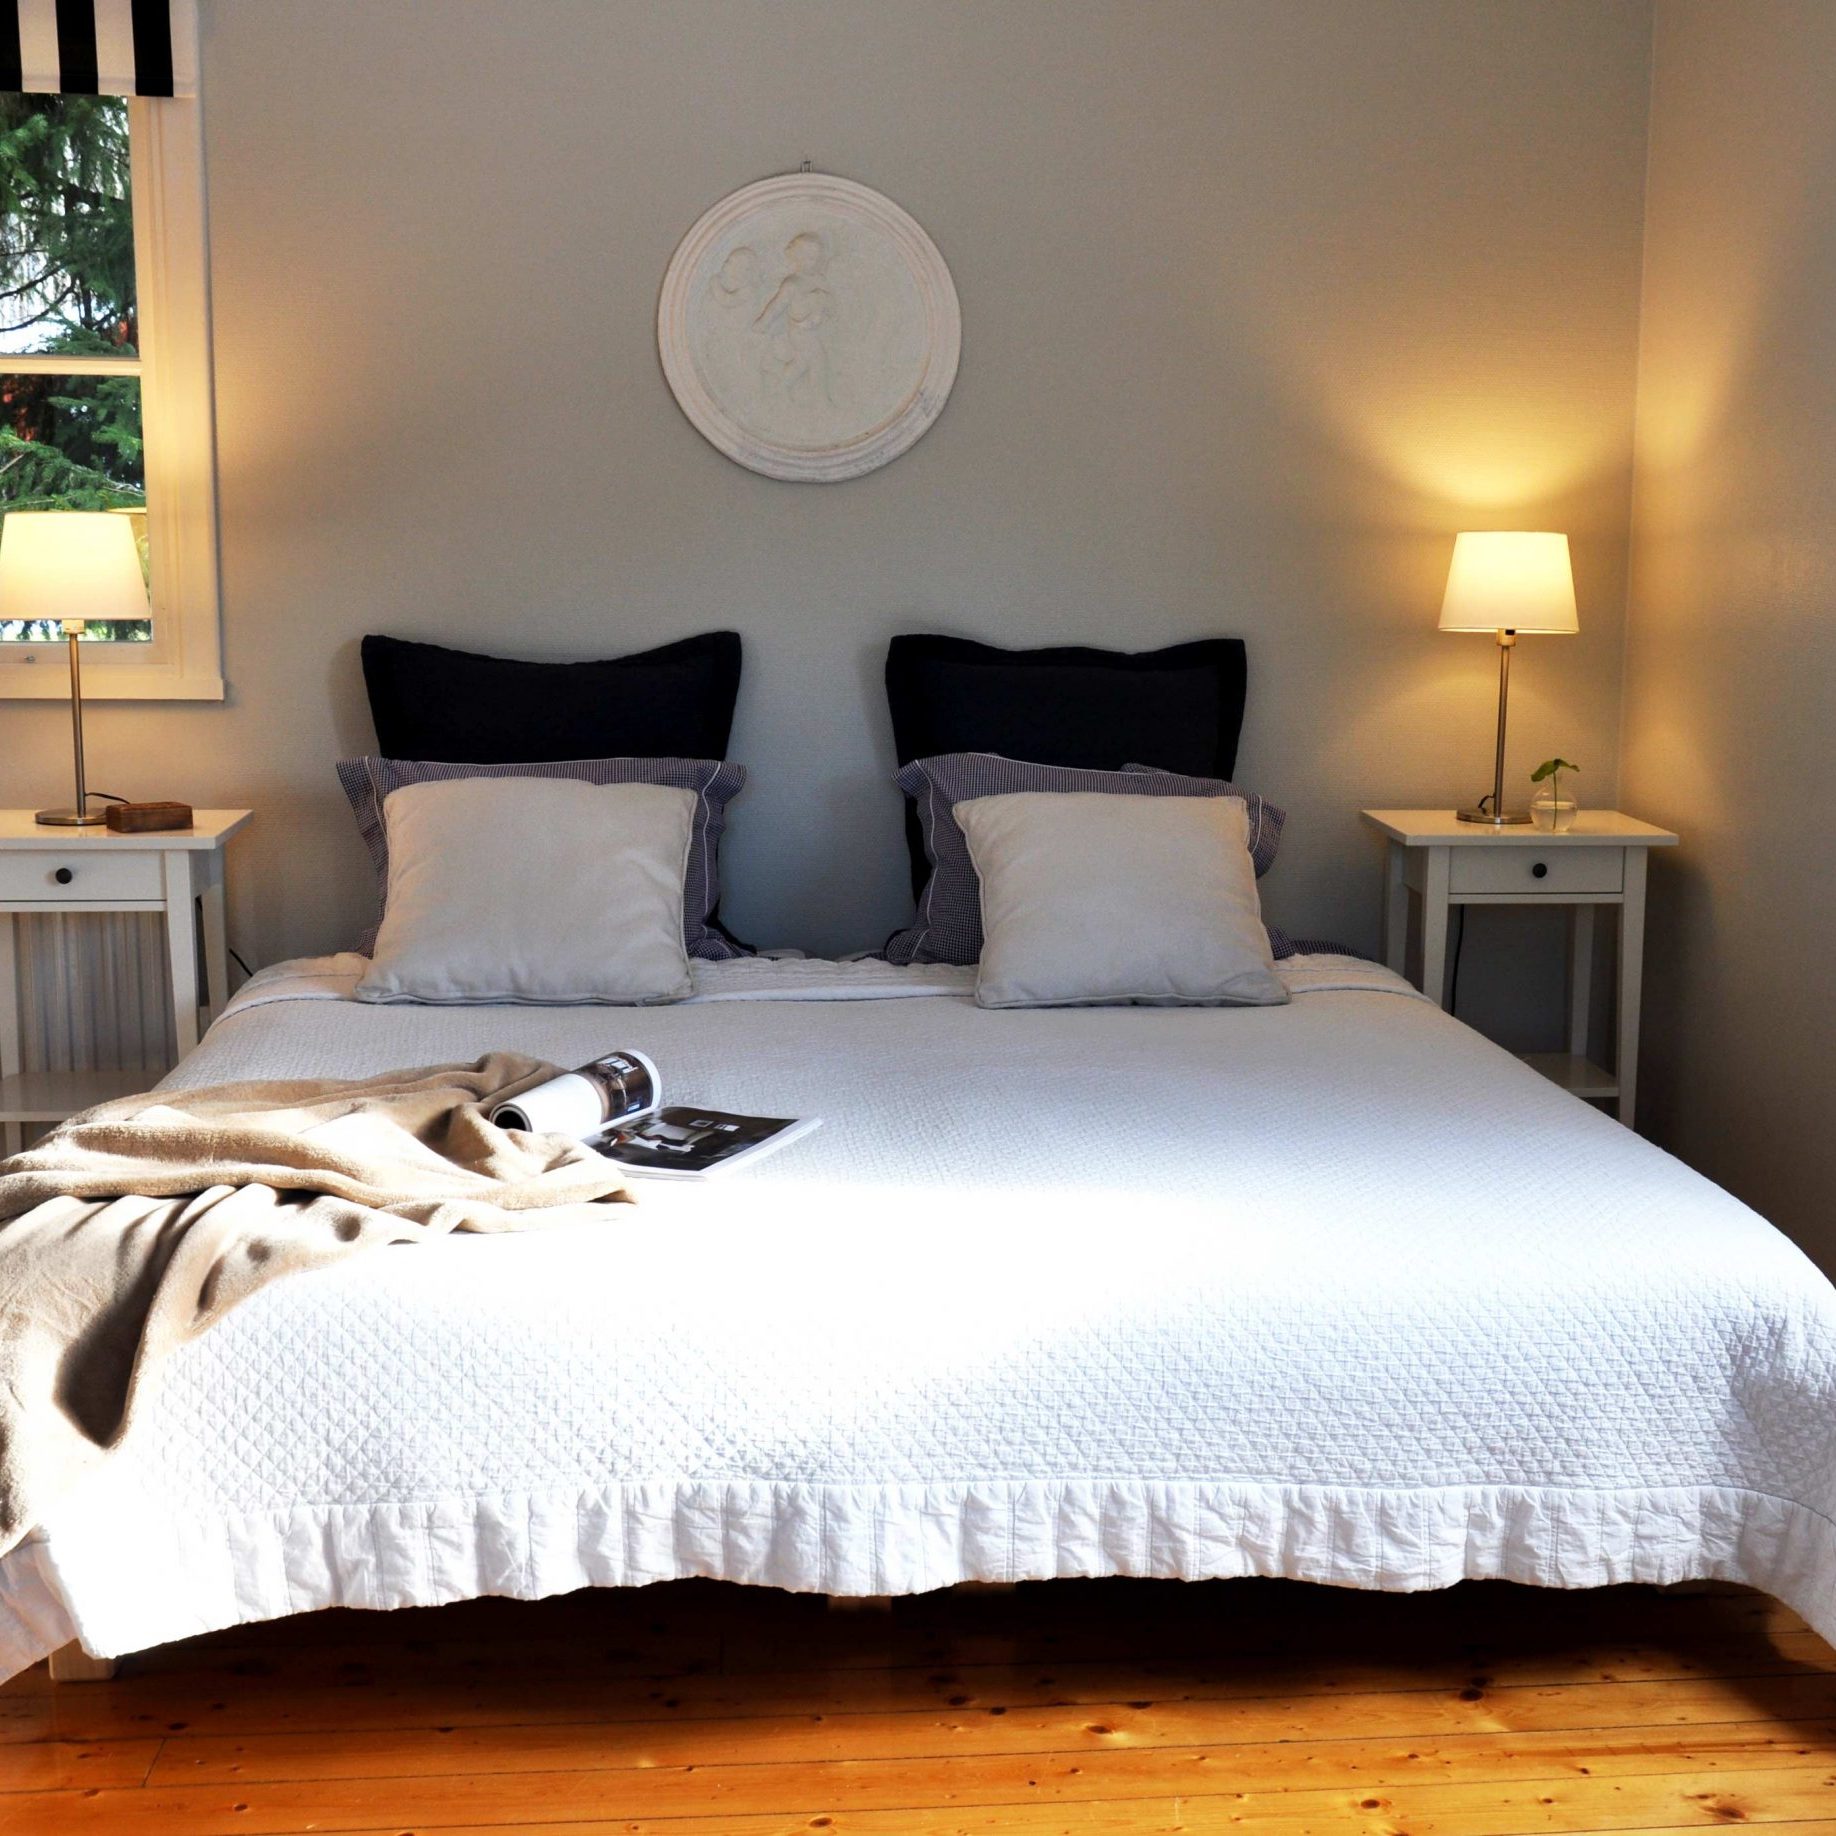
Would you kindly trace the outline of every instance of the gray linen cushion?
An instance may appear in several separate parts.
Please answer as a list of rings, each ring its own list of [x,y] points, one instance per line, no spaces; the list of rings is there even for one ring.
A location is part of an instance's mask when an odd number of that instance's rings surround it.
[[[973,964],[979,960],[983,942],[978,881],[963,834],[952,813],[955,803],[993,795],[1046,792],[1194,798],[1238,797],[1245,803],[1249,850],[1258,878],[1274,861],[1286,815],[1280,808],[1223,780],[1186,776],[1139,765],[1112,771],[1042,765],[986,753],[952,753],[916,760],[899,769],[894,782],[913,802],[932,869],[913,924],[893,934],[881,953],[891,963]],[[1295,953],[1288,937],[1271,927],[1268,937],[1277,960]]]
[[[697,799],[688,789],[645,783],[607,785],[510,775],[407,785],[390,792],[383,807],[390,848],[389,897],[370,965],[354,992],[359,1001],[449,1004],[643,1004],[681,1000],[692,988],[679,917]]]
[[[1274,967],[1260,912],[1243,798],[1185,799],[1081,793],[1018,793],[966,800],[953,807],[979,878],[985,939],[976,980],[976,1003],[996,1008],[1118,1004],[1279,1006],[1289,997]]]
[[[498,777],[565,779],[594,784],[653,783],[692,791],[697,799],[683,895],[683,942],[689,956],[703,960],[725,960],[754,954],[720,928],[717,915],[719,899],[718,852],[725,825],[727,805],[747,782],[744,767],[723,761],[676,758],[623,757],[530,763],[480,764],[406,760],[367,756],[339,761],[335,769],[375,868],[379,911],[386,910],[390,851],[382,805],[391,791],[412,784]],[[356,948],[369,955],[378,932],[374,924]]]

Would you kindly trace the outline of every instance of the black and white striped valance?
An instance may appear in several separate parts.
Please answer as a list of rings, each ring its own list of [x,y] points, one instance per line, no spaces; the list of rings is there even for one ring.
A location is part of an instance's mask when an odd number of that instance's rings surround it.
[[[197,40],[195,0],[0,0],[0,92],[168,96],[197,93]]]

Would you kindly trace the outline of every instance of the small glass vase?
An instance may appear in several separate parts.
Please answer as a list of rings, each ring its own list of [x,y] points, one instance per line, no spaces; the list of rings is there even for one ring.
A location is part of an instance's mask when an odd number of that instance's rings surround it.
[[[1546,782],[1532,799],[1530,810],[1534,826],[1542,832],[1555,833],[1573,829],[1580,806],[1565,784],[1559,794]]]

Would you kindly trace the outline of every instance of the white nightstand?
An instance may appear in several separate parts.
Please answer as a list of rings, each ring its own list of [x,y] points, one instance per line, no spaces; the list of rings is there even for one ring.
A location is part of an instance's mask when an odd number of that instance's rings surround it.
[[[1497,829],[1459,821],[1451,810],[1378,809],[1362,812],[1365,821],[1387,838],[1384,956],[1390,967],[1404,974],[1410,892],[1421,900],[1422,988],[1444,1006],[1449,914],[1455,905],[1547,905],[1571,908],[1567,1053],[1526,1055],[1526,1062],[1572,1092],[1592,1100],[1615,1100],[1619,1120],[1632,1124],[1635,1106],[1648,849],[1676,845],[1677,835],[1614,811],[1582,811],[1571,830],[1551,834],[1532,827]],[[1595,912],[1599,906],[1618,906],[1621,911],[1615,1071],[1605,1072],[1587,1059]]]
[[[190,829],[142,834],[38,826],[30,811],[0,811],[0,1122],[9,1151],[15,1145],[20,1122],[51,1122],[144,1085],[144,1073],[108,1071],[22,1074],[13,916],[18,914],[160,912],[165,919],[177,1045],[182,1055],[199,1041],[201,993],[213,1015],[227,1000],[227,949],[224,908],[224,857],[227,841],[252,819],[246,810],[197,810]],[[199,970],[200,942],[203,960],[202,989]]]

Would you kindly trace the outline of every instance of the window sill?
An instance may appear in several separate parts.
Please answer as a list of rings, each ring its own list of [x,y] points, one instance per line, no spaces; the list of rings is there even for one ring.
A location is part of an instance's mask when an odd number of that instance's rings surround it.
[[[81,672],[84,701],[125,700],[158,701],[224,701],[226,685],[220,676],[180,675],[174,665],[108,666],[85,661]],[[0,701],[29,699],[67,702],[70,697],[69,674],[60,659],[57,664],[44,666],[16,664],[0,665]]]

